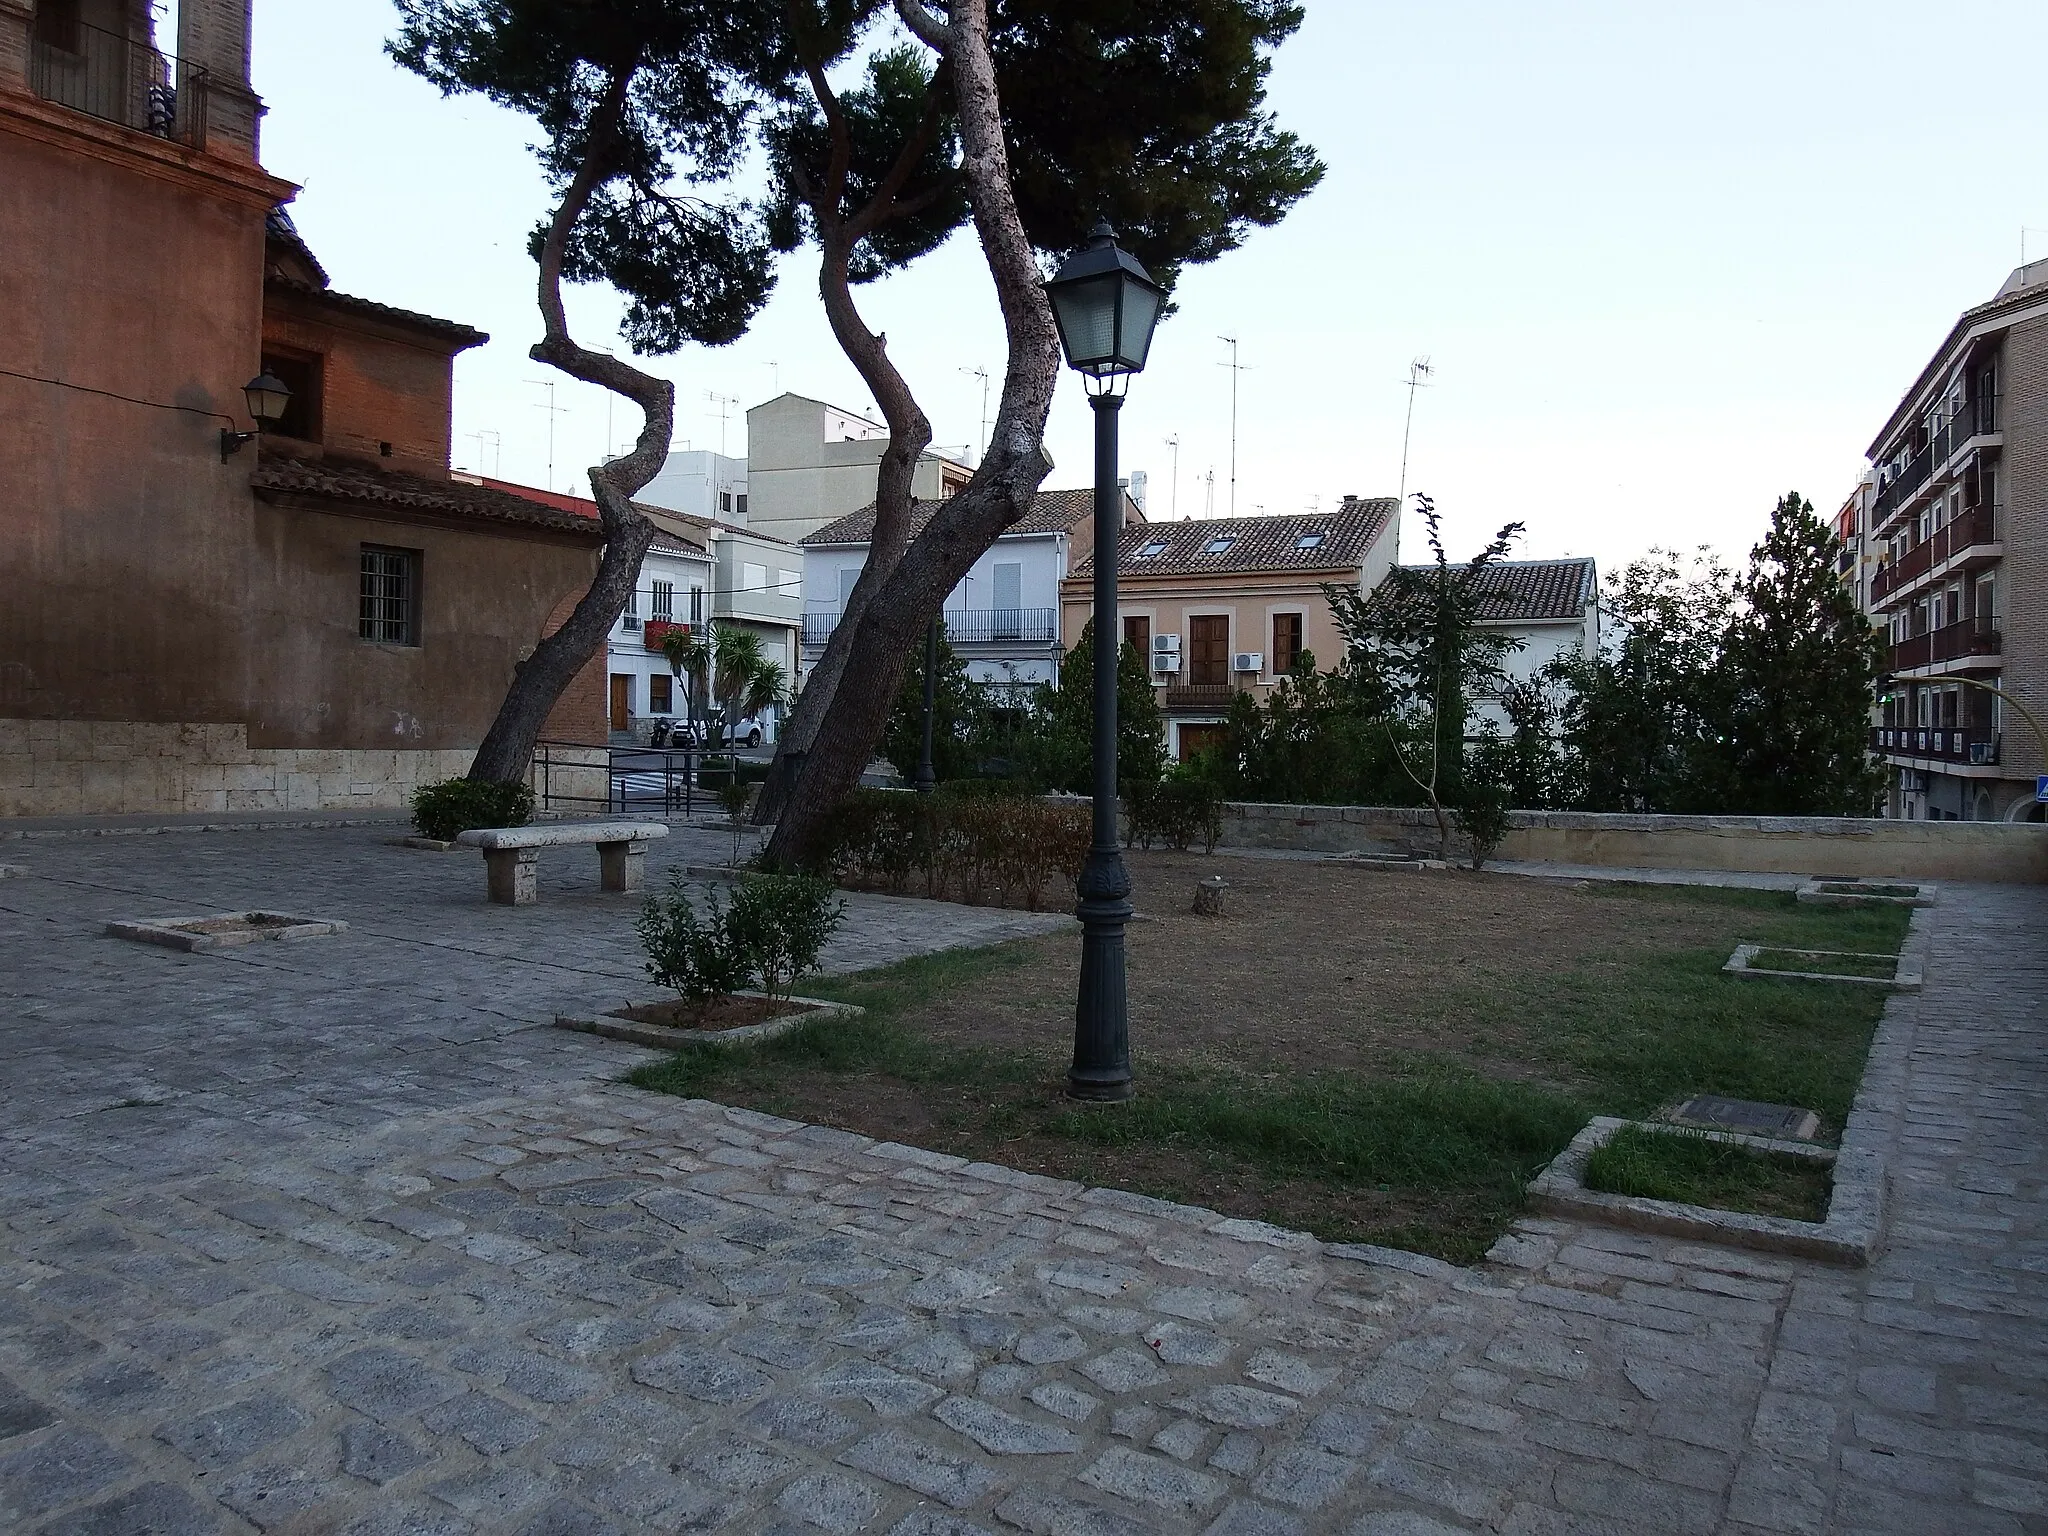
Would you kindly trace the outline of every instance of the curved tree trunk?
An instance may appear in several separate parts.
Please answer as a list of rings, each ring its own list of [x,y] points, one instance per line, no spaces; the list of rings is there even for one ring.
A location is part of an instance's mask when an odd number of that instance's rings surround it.
[[[578,379],[612,390],[641,406],[645,419],[632,453],[588,471],[606,541],[597,574],[568,619],[519,666],[498,713],[477,752],[468,775],[473,780],[517,782],[525,778],[541,729],[563,691],[605,642],[630,596],[654,529],[633,507],[630,497],[654,478],[666,461],[673,432],[673,384],[629,366],[610,354],[585,350],[569,334],[561,299],[561,273],[565,243],[594,191],[610,177],[609,156],[636,63],[615,71],[593,117],[585,159],[553,214],[539,258],[538,298],[545,334],[529,355]]]
[[[1013,193],[989,39],[986,0],[956,0],[942,25],[916,0],[897,0],[899,15],[916,34],[940,53],[952,76],[959,112],[963,164],[980,241],[1004,317],[1009,356],[1001,400],[987,456],[966,488],[949,499],[876,587],[857,619],[841,621],[852,632],[838,680],[794,776],[765,857],[772,867],[802,864],[829,809],[856,784],[879,740],[911,652],[957,583],[1003,531],[1026,515],[1050,466],[1042,447],[1059,361],[1057,339],[1033,250],[1024,230]]]

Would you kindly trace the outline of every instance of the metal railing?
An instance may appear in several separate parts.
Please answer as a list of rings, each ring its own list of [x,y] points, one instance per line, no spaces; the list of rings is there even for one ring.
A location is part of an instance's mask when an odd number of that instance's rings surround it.
[[[30,54],[30,88],[38,97],[100,119],[196,146],[204,142],[205,70],[186,67],[178,58],[155,47],[147,37],[132,37],[54,15],[39,19]]]
[[[2002,652],[2002,618],[1996,614],[1971,616],[1930,630],[1925,634],[1895,643],[1891,648],[1891,669],[1895,672],[1973,656],[1996,656]]]
[[[1935,531],[1929,538],[1878,570],[1873,577],[1871,587],[1872,601],[1879,601],[1967,549],[1997,543],[2002,527],[2002,504],[1994,503],[1965,510],[1963,514]]]
[[[1237,690],[1227,684],[1193,684],[1167,687],[1162,691],[1161,708],[1170,711],[1196,711],[1209,712],[1228,709]]]
[[[1999,764],[2001,745],[2000,733],[1981,727],[1948,727],[1878,727],[1871,730],[1871,748],[1873,752],[1899,754],[1984,766]]]
[[[572,743],[544,741],[537,744],[531,773],[538,811],[545,813],[572,811],[585,814],[687,816],[695,809],[698,750],[694,746],[675,749],[640,748],[596,748]]]
[[[943,615],[946,638],[955,644],[1050,643],[1058,637],[1058,611],[1052,608],[994,608],[947,610]],[[840,622],[842,611],[837,608],[808,609],[803,616],[803,644],[816,647],[825,645]]]
[[[1994,392],[1967,400],[1951,418],[1933,431],[1926,446],[1911,458],[1906,467],[1877,493],[1873,505],[1873,526],[1877,525],[1930,479],[1934,471],[1976,437],[1998,432],[2002,395]]]

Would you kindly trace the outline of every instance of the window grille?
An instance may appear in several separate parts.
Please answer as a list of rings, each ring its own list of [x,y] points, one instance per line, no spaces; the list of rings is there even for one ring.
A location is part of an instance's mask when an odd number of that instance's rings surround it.
[[[361,639],[383,644],[418,645],[419,554],[415,551],[365,545],[361,549],[359,632]]]
[[[654,618],[665,621],[672,621],[674,616],[674,586],[672,582],[656,580],[652,584],[652,613]]]

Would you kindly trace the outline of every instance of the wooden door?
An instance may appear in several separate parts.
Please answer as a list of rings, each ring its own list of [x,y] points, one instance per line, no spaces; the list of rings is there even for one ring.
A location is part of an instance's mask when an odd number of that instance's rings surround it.
[[[1177,734],[1178,760],[1185,762],[1202,752],[1222,749],[1229,738],[1227,725],[1208,723],[1202,724],[1188,723],[1179,726]]]
[[[1189,621],[1189,685],[1199,687],[1226,687],[1229,682],[1229,617],[1225,615],[1193,616]]]
[[[630,728],[632,688],[632,678],[630,674],[610,674],[610,729],[617,732],[624,732]]]

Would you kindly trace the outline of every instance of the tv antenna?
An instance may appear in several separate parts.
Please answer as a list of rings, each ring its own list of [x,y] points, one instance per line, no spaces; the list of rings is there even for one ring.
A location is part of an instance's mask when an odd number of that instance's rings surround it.
[[[478,474],[482,473],[483,456],[485,439],[489,439],[492,451],[492,478],[501,478],[502,450],[502,434],[494,429],[482,429],[465,435],[477,443],[476,461]]]
[[[978,366],[973,368],[962,367],[957,371],[980,380],[981,393],[980,436],[978,442],[976,462],[977,468],[985,456],[988,426],[988,400],[990,376],[986,368]]]
[[[767,360],[759,365],[771,368],[772,388],[777,397],[781,394],[779,379],[779,360]]]
[[[557,380],[529,380],[528,383],[545,389],[548,393],[547,402],[534,407],[548,412],[547,489],[554,492],[555,452],[555,433],[557,416],[567,413],[569,408],[559,406],[556,402]]]
[[[708,391],[705,399],[719,407],[718,416],[721,431],[719,452],[722,458],[726,454],[727,426],[731,408],[738,404],[738,397],[731,397]]]
[[[1213,517],[1214,505],[1215,480],[1216,478],[1215,469],[1212,465],[1203,477],[1206,485],[1204,518]]]
[[[2048,234],[2048,227],[2024,226],[2020,227],[2020,265],[2024,266],[2028,264],[2027,251],[2027,236],[2032,233]]]
[[[1238,413],[1239,375],[1248,368],[1238,362],[1239,339],[1228,336],[1218,336],[1231,350],[1230,362],[1217,364],[1231,370],[1231,422],[1229,500],[1230,515],[1235,517],[1237,480]]]
[[[1409,392],[1404,433],[1397,501],[1397,517],[1400,508],[1405,507],[1405,485],[1408,466],[1410,439],[1416,393],[1420,388],[1431,387],[1428,381],[1434,370],[1427,356],[1413,360],[1406,386]]]
[[[1171,484],[1170,519],[1177,517],[1178,457],[1180,446],[1180,437],[1176,434],[1163,440],[1171,452]]]

